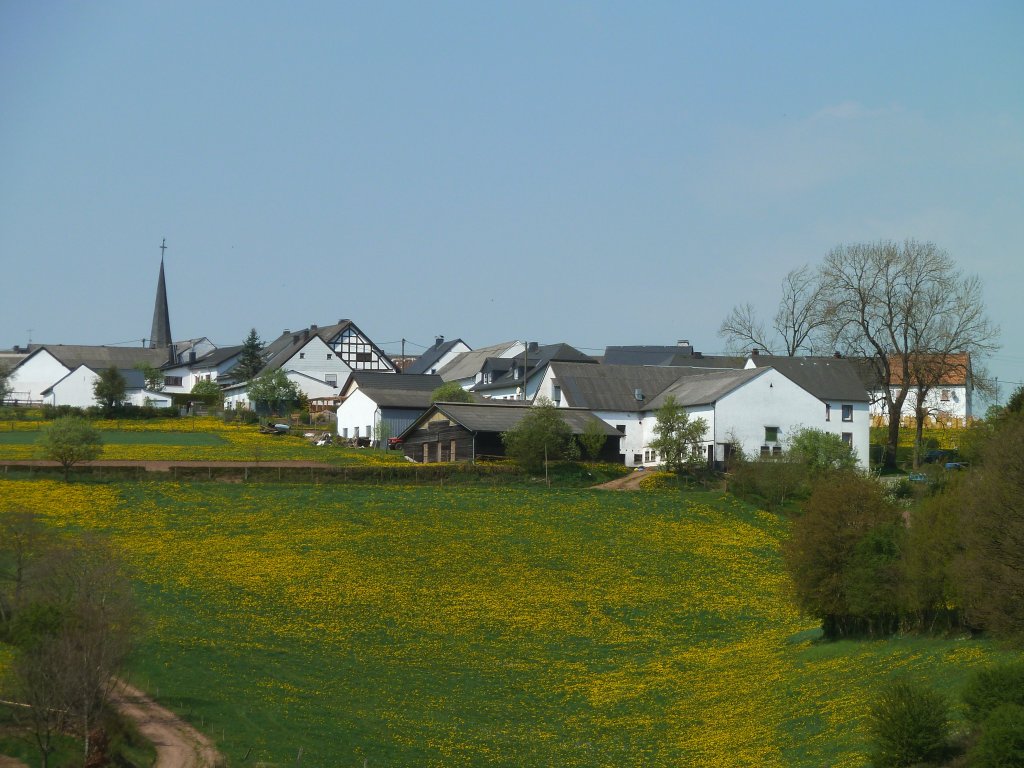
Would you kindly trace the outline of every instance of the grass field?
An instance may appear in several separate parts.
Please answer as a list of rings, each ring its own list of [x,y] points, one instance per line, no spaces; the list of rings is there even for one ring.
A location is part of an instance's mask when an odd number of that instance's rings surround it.
[[[195,461],[316,461],[340,466],[405,464],[402,453],[335,446],[317,447],[301,436],[304,428],[297,426],[295,435],[263,435],[255,425],[226,424],[217,419],[207,417],[142,421],[96,421],[104,442],[101,459],[114,460]],[[35,443],[45,422],[0,422],[0,460],[26,460],[40,457]]]
[[[878,684],[895,674],[910,674],[952,692],[970,668],[1002,654],[978,641],[923,639],[822,644],[813,625],[790,608],[778,553],[785,522],[726,496],[659,491],[630,493],[560,490],[147,483],[73,484],[45,481],[0,481],[3,506],[35,509],[57,528],[106,532],[134,575],[151,621],[134,663],[133,679],[213,736],[232,765],[294,765],[301,749],[301,766],[526,765],[865,766],[864,714]]]

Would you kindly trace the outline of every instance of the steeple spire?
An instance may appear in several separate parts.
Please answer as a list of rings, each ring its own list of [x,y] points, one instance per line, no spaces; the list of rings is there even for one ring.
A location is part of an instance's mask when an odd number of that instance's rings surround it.
[[[161,251],[161,260],[153,319],[149,348],[160,348],[169,347],[172,343],[169,316],[169,310],[167,298],[164,269],[164,252],[166,248],[166,241],[164,237],[160,247]]]

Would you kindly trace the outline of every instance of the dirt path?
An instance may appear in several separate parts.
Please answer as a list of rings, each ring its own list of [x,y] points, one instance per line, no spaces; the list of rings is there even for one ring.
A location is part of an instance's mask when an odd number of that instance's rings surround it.
[[[220,763],[221,757],[207,737],[172,712],[156,703],[141,691],[123,682],[111,696],[112,702],[121,713],[135,724],[141,735],[155,745],[158,756],[153,768],[212,768]]]
[[[599,485],[593,486],[593,488],[607,490],[618,490],[622,491],[631,490],[637,490],[646,473],[642,472],[631,472],[630,474]]]

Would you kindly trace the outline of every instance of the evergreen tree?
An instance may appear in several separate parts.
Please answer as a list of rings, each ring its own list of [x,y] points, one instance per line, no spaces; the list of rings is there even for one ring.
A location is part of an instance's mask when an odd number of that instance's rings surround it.
[[[255,328],[252,328],[244,342],[238,362],[232,372],[239,381],[249,381],[256,377],[264,365],[263,352],[264,345]]]

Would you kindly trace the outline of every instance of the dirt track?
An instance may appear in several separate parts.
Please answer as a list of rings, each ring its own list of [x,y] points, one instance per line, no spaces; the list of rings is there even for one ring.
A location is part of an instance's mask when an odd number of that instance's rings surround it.
[[[140,734],[155,745],[158,756],[153,768],[212,768],[220,763],[221,757],[207,737],[172,712],[156,703],[142,692],[124,682],[117,687],[111,698],[112,702],[124,716],[134,722]]]
[[[645,472],[631,472],[630,474],[593,487],[597,489],[626,491],[627,490],[637,490],[641,481],[645,476]]]

